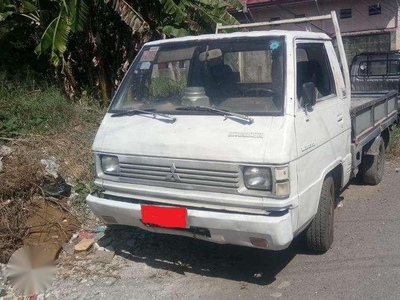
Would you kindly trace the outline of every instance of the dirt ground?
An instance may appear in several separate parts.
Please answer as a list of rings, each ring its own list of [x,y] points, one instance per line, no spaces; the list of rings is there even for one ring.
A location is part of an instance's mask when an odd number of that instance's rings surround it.
[[[297,240],[285,251],[273,252],[228,245],[219,245],[176,236],[158,235],[137,229],[122,227],[107,231],[105,238],[110,238],[116,254],[110,264],[94,263],[92,253],[77,256],[72,258],[64,253],[60,258],[58,277],[46,294],[46,299],[228,299],[400,299],[400,258],[399,254],[400,216],[400,198],[399,194],[400,172],[396,171],[400,166],[400,162],[391,161],[386,164],[384,181],[376,187],[362,185],[356,181],[352,181],[348,188],[342,193],[342,205],[335,210],[335,240],[332,249],[325,255],[312,255],[306,251],[301,240]],[[4,299],[12,299],[10,294]]]

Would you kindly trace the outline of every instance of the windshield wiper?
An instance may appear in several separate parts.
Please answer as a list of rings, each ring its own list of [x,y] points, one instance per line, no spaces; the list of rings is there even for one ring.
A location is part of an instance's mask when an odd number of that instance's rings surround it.
[[[155,118],[158,116],[161,117],[171,120],[174,122],[176,121],[176,117],[171,116],[171,115],[154,112],[157,110],[153,109],[147,109],[143,110],[137,109],[132,109],[134,110],[129,110],[116,113],[112,114],[111,117],[115,117],[128,116],[137,114],[141,114],[152,115],[154,119]]]
[[[243,114],[235,113],[231,112],[227,110],[219,109],[213,107],[205,106],[183,106],[181,107],[177,107],[176,110],[196,111],[202,111],[213,112],[219,114],[224,115],[225,119],[226,119],[230,116],[243,120],[247,121],[250,125],[254,122],[253,118]]]

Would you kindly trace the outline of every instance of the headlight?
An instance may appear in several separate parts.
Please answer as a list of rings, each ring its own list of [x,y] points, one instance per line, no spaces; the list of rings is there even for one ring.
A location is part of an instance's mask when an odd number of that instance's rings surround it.
[[[244,182],[247,188],[250,189],[264,190],[271,191],[272,189],[272,178],[271,169],[269,168],[249,167],[245,167],[243,171],[244,177]]]
[[[290,196],[290,189],[289,166],[264,167],[246,166],[243,169],[243,175],[244,183],[247,189],[252,190],[261,190],[271,192],[274,197],[284,198]]]
[[[105,174],[114,175],[118,175],[120,170],[119,167],[119,162],[118,157],[115,156],[101,155],[101,165],[102,169]]]

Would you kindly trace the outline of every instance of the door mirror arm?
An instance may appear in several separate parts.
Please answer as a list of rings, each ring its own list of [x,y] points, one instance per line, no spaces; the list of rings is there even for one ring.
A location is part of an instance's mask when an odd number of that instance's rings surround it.
[[[307,106],[311,107],[315,105],[316,103],[316,88],[313,82],[308,82],[304,84],[303,83],[302,90],[303,99],[304,107],[306,108]]]

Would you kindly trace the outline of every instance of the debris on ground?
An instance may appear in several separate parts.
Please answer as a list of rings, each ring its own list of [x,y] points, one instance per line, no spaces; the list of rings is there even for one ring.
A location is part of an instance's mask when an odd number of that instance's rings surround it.
[[[97,249],[94,256],[92,261],[94,262],[107,263],[107,264],[111,262],[113,260],[115,253],[114,249],[111,247],[101,248]]]
[[[41,164],[45,165],[45,169],[46,173],[50,175],[54,178],[57,179],[59,175],[58,173],[59,171],[60,166],[57,161],[55,157],[52,157],[48,159],[41,159]]]
[[[0,158],[6,157],[6,156],[10,155],[13,151],[13,149],[9,147],[4,145],[0,145]]]
[[[69,243],[65,243],[62,245],[62,249],[68,254],[72,256],[74,255],[75,251],[75,245],[73,243],[67,242]]]
[[[2,287],[0,287],[0,297],[2,297],[6,295],[5,289]]]
[[[2,159],[7,156],[11,154],[13,150],[11,148],[4,145],[0,145],[0,174],[3,170],[3,164]]]
[[[78,236],[81,239],[93,239],[95,237],[95,233],[94,231],[84,230],[83,229],[79,231]]]
[[[96,229],[96,232],[105,232],[107,228],[107,226],[103,225],[102,226],[98,226]]]
[[[344,206],[343,201],[342,201],[338,203],[337,208],[342,208]]]
[[[56,180],[55,182],[51,182],[43,184],[42,188],[44,192],[45,195],[50,197],[57,198],[61,198],[65,197],[67,198],[71,195],[71,191],[72,187],[68,184],[65,181],[60,175]]]
[[[75,246],[75,251],[86,251],[93,245],[95,241],[94,238],[89,238],[91,239],[83,239],[78,243]]]

